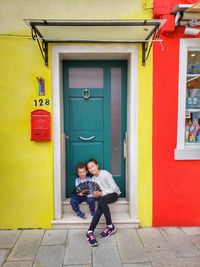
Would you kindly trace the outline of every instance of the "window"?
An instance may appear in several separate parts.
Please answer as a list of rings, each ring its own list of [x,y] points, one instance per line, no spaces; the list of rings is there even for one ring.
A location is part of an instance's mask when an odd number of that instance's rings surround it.
[[[179,95],[178,104],[179,102],[178,111],[178,122],[177,147],[175,150],[175,159],[196,160],[200,159],[200,44],[198,39],[180,39],[180,53],[179,76]]]
[[[187,72],[186,93],[186,101],[185,122],[185,144],[200,144],[200,51],[190,50],[188,51],[187,60]]]

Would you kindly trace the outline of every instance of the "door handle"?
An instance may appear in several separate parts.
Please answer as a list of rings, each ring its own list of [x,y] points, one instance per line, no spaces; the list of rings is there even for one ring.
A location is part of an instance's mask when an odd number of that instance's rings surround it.
[[[80,139],[84,141],[89,141],[95,138],[95,136],[92,136],[87,138],[80,136],[79,137]]]
[[[127,132],[125,133],[124,146],[124,160],[128,159],[127,158]]]

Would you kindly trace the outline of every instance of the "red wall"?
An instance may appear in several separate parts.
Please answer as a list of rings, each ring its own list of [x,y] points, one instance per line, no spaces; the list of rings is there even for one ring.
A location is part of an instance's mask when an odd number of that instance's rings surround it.
[[[176,148],[177,126],[178,94],[179,51],[179,37],[186,37],[181,33],[177,32],[169,36],[162,34],[160,36],[163,41],[163,45],[164,51],[159,43],[154,43],[153,48],[153,136],[153,226],[185,226],[200,225],[200,161],[182,160],[174,160],[174,149]]]

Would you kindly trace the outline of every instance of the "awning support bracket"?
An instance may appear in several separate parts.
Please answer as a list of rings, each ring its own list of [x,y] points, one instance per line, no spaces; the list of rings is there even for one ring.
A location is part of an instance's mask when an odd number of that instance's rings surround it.
[[[48,42],[47,42],[39,37],[39,36],[35,27],[32,26],[31,32],[33,40],[37,40],[38,45],[42,56],[44,60],[45,66],[48,66]]]
[[[146,54],[148,47],[148,43],[142,43],[142,66],[145,66],[146,64],[146,59],[147,61]]]
[[[142,66],[145,66],[146,64],[146,62],[149,56],[150,52],[152,48],[153,41],[156,35],[156,40],[157,39],[159,39],[160,33],[159,29],[158,32],[156,31],[158,30],[155,30],[152,40],[148,49],[148,44],[149,44],[148,42],[142,43]],[[156,34],[156,32],[157,33],[157,37]]]

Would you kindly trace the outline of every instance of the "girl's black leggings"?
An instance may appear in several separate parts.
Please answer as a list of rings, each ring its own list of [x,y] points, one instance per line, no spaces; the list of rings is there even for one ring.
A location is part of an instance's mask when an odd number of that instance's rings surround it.
[[[108,225],[112,224],[112,221],[110,211],[108,204],[110,204],[116,202],[118,198],[118,194],[116,193],[113,193],[106,195],[99,198],[98,202],[98,206],[96,211],[89,228],[88,230],[94,231],[100,219],[102,214],[104,214],[106,222],[107,226]]]

